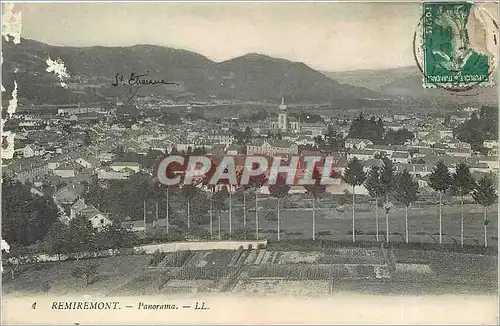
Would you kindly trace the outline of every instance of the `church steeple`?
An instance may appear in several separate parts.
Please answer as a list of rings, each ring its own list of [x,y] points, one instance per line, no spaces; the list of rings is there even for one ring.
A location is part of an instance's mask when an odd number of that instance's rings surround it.
[[[279,106],[278,125],[278,129],[281,131],[286,132],[288,128],[288,127],[287,106],[284,103],[284,96],[282,96],[281,104]]]
[[[279,106],[279,110],[282,111],[286,111],[287,107],[284,102],[284,96],[282,96],[281,100],[281,104]]]

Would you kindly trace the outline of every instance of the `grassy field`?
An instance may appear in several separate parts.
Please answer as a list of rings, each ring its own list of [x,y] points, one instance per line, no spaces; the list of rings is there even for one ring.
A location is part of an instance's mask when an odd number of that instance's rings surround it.
[[[324,239],[347,240],[351,239],[352,225],[352,207],[346,206],[344,211],[329,209],[317,210],[316,215],[316,234],[318,239]],[[439,224],[438,205],[420,205],[409,208],[408,213],[410,241],[422,241],[431,242],[438,239]],[[312,238],[312,211],[301,209],[282,209],[280,213],[280,219],[281,239],[294,238]],[[484,240],[483,225],[484,218],[482,209],[478,206],[473,204],[464,205],[464,232],[466,244],[483,244]],[[444,205],[442,211],[442,229],[445,236],[442,242],[449,243],[460,242],[460,207],[455,205]],[[394,207],[389,213],[389,230],[391,234],[400,234],[391,236],[391,241],[403,242],[405,231],[405,210],[401,207]],[[277,239],[277,222],[275,217],[270,219],[265,216],[276,216],[274,209],[259,210],[259,226],[260,238]],[[355,211],[355,229],[365,234],[375,234],[376,230],[375,221],[375,212],[371,210]],[[494,205],[487,211],[490,222],[487,230],[489,245],[494,245],[497,241],[498,227],[498,208]],[[243,219],[241,211],[233,210],[232,231],[243,229]],[[255,211],[247,212],[247,228],[249,237],[255,237]],[[385,214],[381,208],[379,212],[379,233],[382,237],[386,234]],[[221,217],[221,224],[222,234],[229,231],[229,217],[227,212],[222,212]],[[217,235],[218,230],[216,217],[214,217],[214,234]]]

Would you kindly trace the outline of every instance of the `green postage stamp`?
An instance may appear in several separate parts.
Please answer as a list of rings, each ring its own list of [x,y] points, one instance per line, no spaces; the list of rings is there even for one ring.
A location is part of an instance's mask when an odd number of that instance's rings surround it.
[[[422,33],[423,59],[423,86],[428,88],[439,87],[455,90],[466,90],[478,86],[494,86],[497,57],[497,33],[498,29],[496,23],[485,9],[478,5],[467,2],[434,2],[432,3],[423,3]]]

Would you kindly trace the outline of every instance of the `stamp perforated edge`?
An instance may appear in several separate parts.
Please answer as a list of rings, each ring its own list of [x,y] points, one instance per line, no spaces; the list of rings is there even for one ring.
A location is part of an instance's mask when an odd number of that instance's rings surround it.
[[[432,83],[428,82],[425,73],[425,58],[422,58],[422,65],[423,70],[422,81],[422,87],[425,89],[452,88],[463,88],[470,87],[474,88],[479,87],[487,88],[496,86],[496,74],[498,74],[498,61],[499,59],[498,56],[494,58],[492,67],[490,67],[490,72],[489,76],[488,81],[480,82],[471,85],[469,84],[463,84],[441,83]],[[442,2],[429,1],[427,2],[421,2],[421,12],[424,13],[424,6],[427,4],[441,4],[448,3],[444,1]],[[419,49],[423,49],[424,45],[424,40],[423,33],[416,35],[420,36]],[[478,4],[473,1],[461,1],[464,3],[468,3],[474,6]],[[418,25],[419,29],[423,32],[424,27],[423,23]]]

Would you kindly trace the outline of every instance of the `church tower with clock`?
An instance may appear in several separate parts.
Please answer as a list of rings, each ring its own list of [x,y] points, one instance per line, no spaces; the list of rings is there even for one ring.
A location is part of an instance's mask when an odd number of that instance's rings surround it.
[[[281,104],[279,105],[278,124],[278,128],[281,132],[282,131],[286,132],[288,128],[288,118],[287,107],[284,102],[284,97],[282,97]]]

